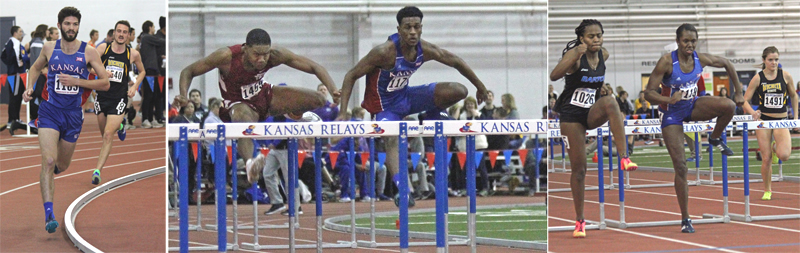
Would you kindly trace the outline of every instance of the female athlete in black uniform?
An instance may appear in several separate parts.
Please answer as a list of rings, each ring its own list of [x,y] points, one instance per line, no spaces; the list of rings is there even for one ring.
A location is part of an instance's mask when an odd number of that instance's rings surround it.
[[[606,96],[599,98],[599,90],[604,83],[605,63],[609,56],[608,51],[602,48],[603,36],[604,31],[600,22],[593,19],[585,19],[575,30],[578,39],[570,41],[562,53],[562,58],[549,76],[552,81],[565,77],[565,89],[558,98],[555,109],[561,116],[560,127],[569,156],[572,173],[570,183],[576,215],[576,226],[572,237],[579,238],[585,237],[585,224],[583,212],[586,168],[585,140],[586,130],[597,128],[608,121],[612,134],[617,137],[614,142],[620,155],[623,170],[635,170],[637,165],[631,162],[627,155],[624,134],[623,116],[613,96]]]

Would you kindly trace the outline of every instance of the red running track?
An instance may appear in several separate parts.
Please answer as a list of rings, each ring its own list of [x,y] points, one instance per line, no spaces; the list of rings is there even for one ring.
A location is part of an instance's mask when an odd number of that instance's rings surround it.
[[[78,252],[64,230],[64,215],[67,207],[79,196],[95,187],[91,182],[91,172],[96,164],[102,141],[98,128],[96,116],[86,113],[81,136],[77,143],[70,168],[55,178],[54,210],[59,224],[58,230],[51,235],[44,230],[44,215],[39,185],[41,161],[37,138],[25,138],[11,137],[8,131],[0,132],[0,205],[0,252]],[[164,207],[166,200],[166,177],[162,174],[115,189],[95,199],[86,205],[76,219],[77,232],[88,242],[105,251],[148,252],[164,252],[166,247],[166,211]],[[103,183],[138,172],[165,166],[165,129],[137,129],[129,130],[126,141],[122,142],[115,138],[113,148],[103,171]],[[2,105],[0,111],[6,112],[6,105]],[[0,122],[6,122],[5,117],[0,117]]]

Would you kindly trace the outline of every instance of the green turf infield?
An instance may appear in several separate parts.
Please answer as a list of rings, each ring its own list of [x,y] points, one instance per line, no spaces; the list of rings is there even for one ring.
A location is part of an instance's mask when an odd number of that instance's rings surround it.
[[[476,217],[476,236],[482,237],[513,240],[546,242],[547,238],[546,206],[530,206],[524,207],[483,209],[479,208]],[[409,214],[409,231],[435,233],[436,226],[435,219],[435,211]],[[467,216],[465,211],[451,211],[448,216],[449,222],[449,234],[467,236]],[[376,216],[376,228],[397,230],[396,226],[397,214],[386,216]],[[369,218],[356,219],[356,226],[368,228],[370,220]],[[350,219],[339,224],[350,225]]]

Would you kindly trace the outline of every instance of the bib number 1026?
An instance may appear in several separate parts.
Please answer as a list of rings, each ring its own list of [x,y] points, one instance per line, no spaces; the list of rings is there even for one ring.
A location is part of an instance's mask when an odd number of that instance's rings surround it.
[[[574,91],[571,101],[570,99],[570,104],[580,107],[585,108],[590,108],[595,102],[596,90],[589,88],[579,88]]]

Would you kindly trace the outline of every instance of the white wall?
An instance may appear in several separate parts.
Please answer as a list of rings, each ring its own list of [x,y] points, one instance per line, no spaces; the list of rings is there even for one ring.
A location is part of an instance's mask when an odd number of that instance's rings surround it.
[[[78,39],[84,41],[89,41],[89,34],[92,29],[98,30],[99,34],[98,42],[105,38],[107,31],[114,28],[114,24],[120,20],[128,20],[136,30],[137,36],[141,31],[141,26],[147,20],[151,20],[158,30],[158,20],[160,16],[166,16],[166,0],[108,1],[93,0],[71,1],[39,0],[35,1],[2,1],[2,8],[0,8],[0,17],[16,16],[16,25],[21,27],[25,32],[24,44],[31,40],[30,34],[38,25],[43,24],[53,27],[57,27],[58,13],[63,7],[70,6],[76,7],[82,15]],[[4,33],[9,33],[9,31],[0,31]]]
[[[178,77],[181,70],[189,64],[219,48],[244,42],[246,34],[250,29],[258,27],[267,30],[272,37],[273,45],[287,48],[298,54],[306,56],[326,67],[339,88],[346,72],[373,47],[384,42],[389,35],[396,32],[395,13],[377,13],[369,15],[349,14],[296,14],[170,14],[169,72],[174,84],[169,97],[170,101],[178,92]],[[546,103],[545,91],[546,87],[546,15],[542,13],[425,13],[425,8],[421,8],[424,14],[422,38],[460,56],[469,64],[486,86],[496,94],[495,105],[500,103],[499,95],[511,92],[515,97],[522,118],[541,118],[541,109]],[[435,62],[428,62],[412,77],[410,86],[439,81],[453,81],[462,83],[470,89],[470,93],[473,97],[476,89],[455,70]],[[315,77],[284,66],[267,71],[268,80],[274,84],[285,82],[290,85],[314,89],[319,82]],[[217,82],[218,74],[215,70],[193,80],[192,88],[203,90],[205,101],[211,96],[220,96]],[[360,103],[363,93],[363,84],[358,85],[352,96]]]

